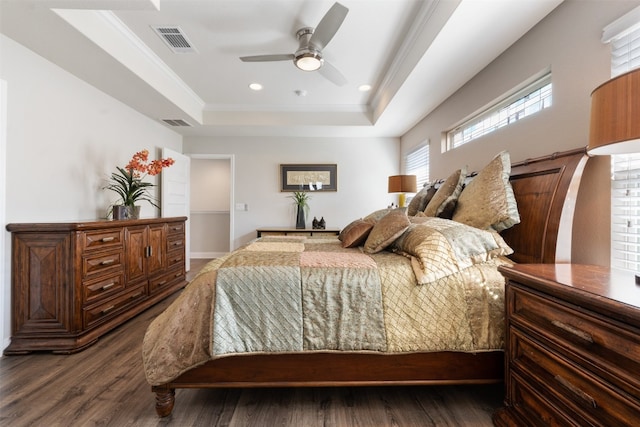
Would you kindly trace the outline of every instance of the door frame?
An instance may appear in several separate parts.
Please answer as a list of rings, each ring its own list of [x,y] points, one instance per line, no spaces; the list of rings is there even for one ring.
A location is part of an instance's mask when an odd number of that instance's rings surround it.
[[[190,154],[184,153],[193,159],[204,160],[229,160],[230,163],[229,196],[229,251],[233,251],[234,247],[233,245],[235,232],[234,222],[235,200],[234,196],[235,180],[235,155],[231,154]]]

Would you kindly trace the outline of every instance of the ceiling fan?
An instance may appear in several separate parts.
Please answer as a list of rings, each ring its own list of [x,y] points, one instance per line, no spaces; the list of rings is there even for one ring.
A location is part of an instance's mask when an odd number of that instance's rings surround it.
[[[291,54],[271,54],[240,57],[243,62],[264,62],[292,60],[295,66],[304,71],[314,71],[318,70],[323,76],[337,85],[341,86],[347,83],[346,78],[334,67],[329,63],[323,59],[323,55],[322,51],[335,35],[345,18],[349,9],[337,2],[336,2],[323,17],[315,29],[311,27],[305,27],[300,29],[296,32],[296,36],[299,42],[299,46],[295,53]]]

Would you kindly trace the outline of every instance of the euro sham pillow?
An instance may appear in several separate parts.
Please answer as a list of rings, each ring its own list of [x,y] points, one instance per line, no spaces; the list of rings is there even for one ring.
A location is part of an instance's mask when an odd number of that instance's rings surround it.
[[[363,245],[374,226],[375,222],[374,220],[357,219],[346,226],[339,234],[339,240],[342,242],[342,246],[346,248],[351,247],[355,247]]]
[[[466,185],[459,196],[455,210],[452,217],[453,220],[476,228],[485,229],[491,228],[497,231],[505,230],[520,222],[520,218],[514,193],[509,179],[511,171],[510,155],[506,150],[499,154],[477,174],[473,180]]]
[[[392,210],[386,215],[376,222],[373,228],[366,239],[364,246],[364,252],[371,254],[379,252],[383,250],[393,243],[410,225],[410,221],[406,214],[406,210],[401,208]]]
[[[393,251],[409,257],[417,280],[418,284],[428,284],[443,278],[460,272],[473,265],[487,262],[497,257],[513,253],[513,251],[496,231],[490,230],[483,230],[447,219],[431,217],[423,217],[417,222],[413,222],[402,235],[394,243],[392,247]]]
[[[424,210],[424,214],[431,217],[441,216],[450,218],[456,204],[458,198],[461,193],[463,185],[467,173],[466,168],[459,169],[450,175],[438,189],[432,198],[426,206]]]
[[[407,216],[415,216],[419,212],[423,212],[426,206],[433,197],[437,190],[431,185],[427,184],[412,198],[407,208]]]

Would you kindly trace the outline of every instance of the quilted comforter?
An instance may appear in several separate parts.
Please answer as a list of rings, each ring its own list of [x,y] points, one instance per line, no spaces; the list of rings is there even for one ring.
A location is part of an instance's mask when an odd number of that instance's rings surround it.
[[[504,281],[496,266],[510,262],[505,257],[499,256],[461,268],[451,274],[428,283],[418,283],[411,256],[386,251],[366,255],[361,248],[343,248],[337,238],[317,238],[298,236],[272,236],[255,240],[226,256],[208,263],[167,310],[157,317],[148,328],[143,344],[143,359],[147,380],[152,386],[169,382],[184,372],[213,358],[252,353],[340,351],[389,353],[427,351],[455,351],[476,352],[503,348],[503,299]]]

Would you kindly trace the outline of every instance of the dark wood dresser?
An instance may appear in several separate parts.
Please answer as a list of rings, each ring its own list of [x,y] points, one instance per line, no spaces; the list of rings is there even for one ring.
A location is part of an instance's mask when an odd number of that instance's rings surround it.
[[[12,332],[11,343],[4,351],[5,356],[43,350],[64,353],[76,352],[92,344],[102,335],[185,286],[185,217],[135,220],[53,223],[9,224],[6,229],[12,233]]]
[[[613,271],[603,267],[567,264],[521,264],[500,269],[508,280],[506,291],[505,378],[505,406],[494,413],[493,422],[499,426],[523,426],[564,425],[587,426],[628,426],[640,424],[640,286],[636,285],[633,274]]]

